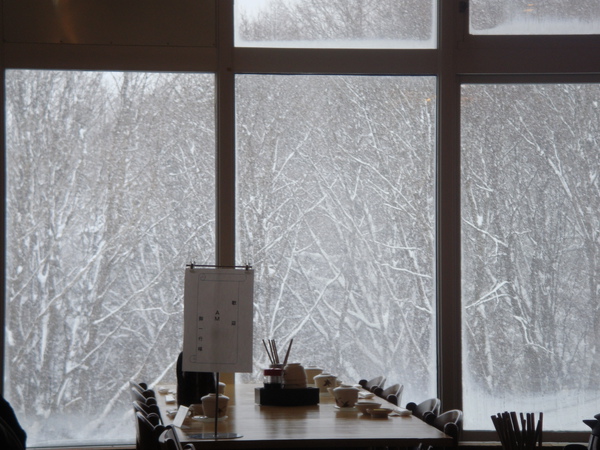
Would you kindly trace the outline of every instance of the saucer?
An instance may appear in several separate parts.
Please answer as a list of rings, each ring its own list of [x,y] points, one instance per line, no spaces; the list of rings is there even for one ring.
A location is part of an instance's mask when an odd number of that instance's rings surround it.
[[[355,407],[364,414],[366,415],[370,415],[371,414],[367,411],[370,409],[379,408],[381,407],[381,403],[377,402],[361,402],[359,401],[356,405]]]
[[[370,392],[359,392],[359,398],[362,399],[370,399],[375,397],[375,394]]]
[[[340,407],[336,405],[334,405],[334,408],[339,411],[359,411],[354,406],[352,407]]]
[[[403,417],[407,417],[412,415],[412,411],[407,409],[401,408],[396,408],[398,409],[394,409],[394,410],[390,415],[398,416]]]

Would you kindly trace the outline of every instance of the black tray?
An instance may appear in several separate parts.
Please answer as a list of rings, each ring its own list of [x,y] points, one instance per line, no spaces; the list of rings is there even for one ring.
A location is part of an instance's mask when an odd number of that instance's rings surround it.
[[[275,389],[255,388],[255,403],[262,405],[275,406],[304,406],[315,405],[319,403],[319,388],[309,387],[308,388],[290,389]]]

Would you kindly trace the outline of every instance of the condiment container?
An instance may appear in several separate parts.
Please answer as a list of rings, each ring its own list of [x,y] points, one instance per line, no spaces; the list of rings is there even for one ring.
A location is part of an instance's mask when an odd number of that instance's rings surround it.
[[[277,368],[270,368],[264,370],[263,375],[263,380],[265,389],[281,389],[283,386],[283,369]]]

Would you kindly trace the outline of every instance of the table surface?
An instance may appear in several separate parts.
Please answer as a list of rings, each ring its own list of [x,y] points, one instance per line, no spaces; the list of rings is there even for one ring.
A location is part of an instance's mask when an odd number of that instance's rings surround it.
[[[230,399],[226,418],[217,422],[217,434],[232,433],[242,436],[234,439],[196,439],[194,435],[215,433],[215,419],[187,418],[178,430],[178,435],[182,443],[201,443],[198,448],[237,448],[241,449],[254,448],[266,448],[339,447],[402,446],[415,446],[419,443],[441,447],[452,445],[452,439],[437,429],[412,416],[404,417],[390,415],[388,418],[373,418],[358,411],[341,410],[336,407],[332,396],[321,394],[319,404],[310,406],[263,406],[255,403],[254,398],[256,385],[238,384],[234,386],[228,386],[225,393]],[[158,393],[161,387],[156,386],[157,402],[166,425],[173,422],[167,411],[176,409],[176,404],[166,404],[166,396]],[[396,407],[379,398],[383,407]]]

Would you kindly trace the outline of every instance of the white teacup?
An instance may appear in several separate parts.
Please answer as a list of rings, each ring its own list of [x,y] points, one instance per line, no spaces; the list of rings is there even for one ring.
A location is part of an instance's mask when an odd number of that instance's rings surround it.
[[[342,384],[334,389],[333,388],[333,393],[337,406],[341,408],[352,408],[357,403],[359,390],[355,387],[351,385],[346,384]]]
[[[320,393],[328,393],[328,388],[335,388],[336,384],[337,376],[324,372],[314,377],[314,382],[316,387],[319,388]]]
[[[202,398],[202,404],[205,417],[214,418],[216,413],[218,418],[226,417],[229,399],[227,396],[219,394],[218,399],[214,392],[203,397]]]

